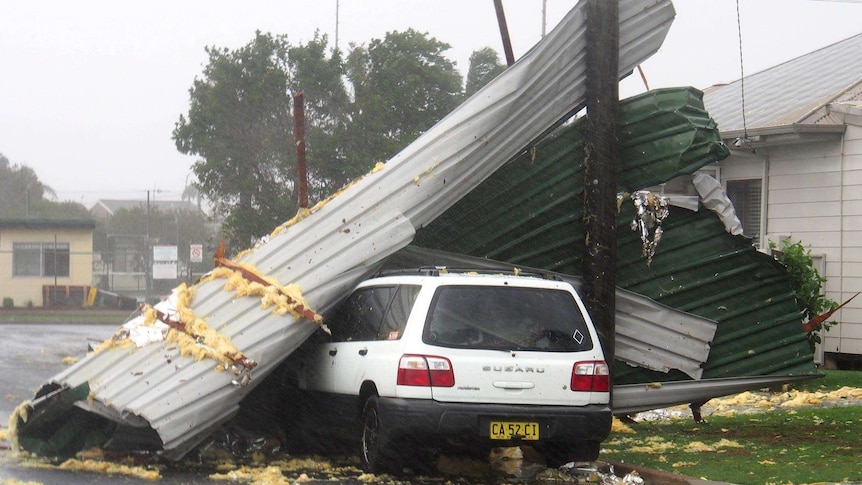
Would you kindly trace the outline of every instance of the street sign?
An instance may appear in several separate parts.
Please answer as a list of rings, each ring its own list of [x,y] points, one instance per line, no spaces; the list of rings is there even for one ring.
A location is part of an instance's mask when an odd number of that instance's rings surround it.
[[[177,279],[177,265],[175,261],[173,262],[160,262],[162,263],[157,262],[153,264],[152,278],[156,280],[161,279]]]
[[[190,262],[199,263],[203,261],[203,244],[190,244]]]
[[[171,261],[176,262],[178,259],[177,254],[178,256],[177,246],[159,245],[161,246],[153,246],[153,262],[164,262]]]

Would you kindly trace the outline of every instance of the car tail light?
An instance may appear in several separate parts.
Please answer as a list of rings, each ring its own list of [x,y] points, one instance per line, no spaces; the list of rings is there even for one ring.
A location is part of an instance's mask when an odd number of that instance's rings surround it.
[[[571,391],[600,392],[609,392],[610,388],[610,383],[609,368],[606,362],[602,361],[585,361],[574,363],[571,379]]]
[[[403,355],[400,359],[397,378],[397,385],[416,386],[454,387],[454,372],[450,361],[443,357],[416,355]]]

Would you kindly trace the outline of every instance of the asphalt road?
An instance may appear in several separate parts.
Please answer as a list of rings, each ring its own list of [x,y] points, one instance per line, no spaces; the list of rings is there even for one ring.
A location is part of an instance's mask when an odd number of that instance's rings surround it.
[[[115,324],[45,324],[41,323],[21,324],[0,324],[0,388],[3,394],[0,400],[0,428],[7,429],[9,416],[20,403],[33,398],[36,391],[53,376],[72,363],[68,359],[79,359],[85,356],[89,343],[97,343],[111,336],[122,322]],[[0,452],[0,482],[11,480],[49,484],[150,484],[154,482],[127,476],[62,470],[52,467],[33,467],[34,461],[15,457],[8,449]],[[163,474],[161,482],[175,484],[207,484],[224,483],[210,480],[207,474],[181,471]]]

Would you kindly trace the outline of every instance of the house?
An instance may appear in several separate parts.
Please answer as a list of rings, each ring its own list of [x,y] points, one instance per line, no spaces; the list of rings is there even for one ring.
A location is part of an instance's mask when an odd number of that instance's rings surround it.
[[[717,123],[722,138],[732,150],[732,155],[711,167],[736,208],[745,232],[761,250],[768,251],[770,242],[799,241],[810,250],[826,280],[826,296],[840,303],[862,290],[862,63],[862,33],[728,84],[711,87],[704,92],[704,105]],[[827,365],[862,361],[862,298],[856,298],[832,317],[840,323],[821,335],[823,341],[818,357]]]
[[[90,220],[0,219],[0,273],[0,294],[5,306],[10,302],[16,307],[62,305],[83,306],[93,278],[93,234],[96,221]]]

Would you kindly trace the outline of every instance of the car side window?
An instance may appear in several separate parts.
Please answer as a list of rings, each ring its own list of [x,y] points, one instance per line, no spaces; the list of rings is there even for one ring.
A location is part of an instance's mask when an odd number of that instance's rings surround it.
[[[332,341],[350,341],[395,340],[400,339],[416,298],[421,287],[417,285],[363,287],[356,291],[342,303],[333,316],[327,319],[327,323],[332,333]]]
[[[397,340],[401,338],[403,332],[421,286],[417,285],[399,285],[395,293],[390,306],[384,317],[382,324],[378,332],[377,340]]]
[[[396,288],[388,285],[388,287],[372,287],[356,290],[341,306],[329,324],[333,335],[333,341],[358,341],[375,340],[384,315]]]

